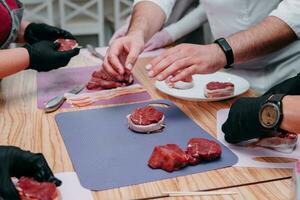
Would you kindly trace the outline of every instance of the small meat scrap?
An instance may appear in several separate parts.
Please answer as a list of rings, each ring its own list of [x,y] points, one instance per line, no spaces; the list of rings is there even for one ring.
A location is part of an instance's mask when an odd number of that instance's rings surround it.
[[[204,95],[208,98],[218,98],[222,97],[233,96],[234,94],[234,84],[233,84],[230,82],[209,82],[204,89]]]
[[[21,200],[58,200],[59,198],[59,194],[56,188],[56,185],[52,183],[46,182],[41,182],[43,183],[38,182],[33,179],[25,177],[21,177],[18,182],[16,186],[20,196]]]
[[[93,72],[92,75],[92,76],[86,87],[87,87],[88,90],[100,89],[111,89],[119,87],[128,86],[132,84],[133,84],[134,81],[132,73],[130,71],[126,71],[124,75],[122,80],[117,80],[116,78],[112,77],[102,68],[101,68],[98,70]]]
[[[60,51],[68,51],[73,49],[77,47],[78,45],[77,41],[72,39],[68,39],[60,38],[61,39],[57,39],[55,42],[55,43],[59,43],[60,45],[59,49],[57,50]]]
[[[163,129],[164,127],[164,113],[156,109],[152,106],[146,106],[144,107],[133,110],[131,114],[127,116],[128,121],[128,125],[130,129],[136,132],[145,133],[151,133],[159,131]]]
[[[285,153],[291,153],[296,147],[297,146],[298,134],[292,133],[281,133],[281,134],[268,137],[264,137],[260,138],[250,146],[258,146],[273,149],[273,150]]]
[[[149,166],[154,169],[162,169],[168,172],[172,172],[180,169],[183,168],[189,164],[191,159],[193,159],[181,149],[178,145],[174,144],[165,144],[167,145],[156,146],[153,151],[148,163]]]
[[[171,77],[167,78],[165,82],[166,82],[167,85],[171,88],[179,89],[181,90],[185,90],[190,89],[194,87],[193,77],[191,76],[190,76],[186,77],[187,78],[180,80],[182,81],[178,81],[174,83],[169,80],[173,77]]]
[[[222,153],[222,149],[220,145],[214,141],[203,138],[191,138],[188,143],[188,146],[186,151],[188,155],[193,156],[191,157],[195,158],[195,162],[190,164],[194,165],[199,163],[202,161],[212,161],[217,159],[220,158],[220,157]]]

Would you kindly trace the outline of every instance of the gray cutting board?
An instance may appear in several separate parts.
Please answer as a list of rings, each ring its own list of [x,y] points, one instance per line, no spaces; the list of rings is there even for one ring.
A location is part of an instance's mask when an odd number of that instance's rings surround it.
[[[162,102],[171,105],[169,108],[157,108],[163,111],[166,117],[165,123],[166,127],[163,132],[154,134],[140,134],[134,133],[127,128],[127,121],[126,116],[134,109],[150,103],[140,103],[114,107],[63,113],[56,114],[56,120],[60,131],[78,176],[83,187],[93,190],[103,190],[138,184],[197,173],[226,167],[234,165],[237,161],[237,157],[228,148],[221,144],[223,151],[221,159],[213,162],[200,164],[196,166],[189,166],[179,171],[169,173],[159,169],[155,170],[148,167],[147,163],[154,146],[173,143],[178,145],[185,150],[188,140],[193,137],[201,137],[216,140],[195,123],[171,102],[163,100],[151,102]]]

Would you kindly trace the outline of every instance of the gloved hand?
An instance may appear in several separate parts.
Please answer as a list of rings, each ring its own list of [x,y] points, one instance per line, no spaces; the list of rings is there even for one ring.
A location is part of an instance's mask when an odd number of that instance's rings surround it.
[[[3,200],[20,200],[18,193],[15,187],[11,180],[11,177],[19,178],[23,176],[33,178],[38,181],[43,182],[53,182],[56,186],[60,186],[62,182],[59,179],[55,178],[45,159],[43,155],[39,153],[38,154],[34,154],[28,151],[24,151],[17,147],[9,146],[0,146],[0,200],[2,196]]]
[[[225,135],[225,140],[230,143],[236,143],[251,139],[256,138],[270,134],[270,132],[265,130],[260,124],[259,119],[259,111],[262,105],[271,95],[276,94],[300,95],[300,72],[298,75],[283,82],[273,87],[263,95],[257,98],[241,98],[236,101],[231,107],[227,121],[223,124],[222,129]]]
[[[172,37],[171,36],[166,30],[163,30],[157,33],[147,42],[145,46],[144,51],[145,52],[161,48],[166,46],[167,45],[172,43],[173,41]]]
[[[42,24],[34,23],[30,23],[25,30],[24,37],[25,41],[30,44],[33,44],[37,42],[45,40],[49,41],[53,41],[52,42],[60,38],[70,39],[74,39],[75,41],[75,37],[69,32],[59,28],[45,24],[41,23]]]
[[[272,132],[267,130],[260,124],[259,119],[259,112],[262,104],[266,101],[269,96],[263,96],[261,97],[252,98],[248,97],[243,97],[235,101],[231,107],[228,117],[226,121],[222,126],[222,130],[225,135],[225,140],[229,143],[237,143],[248,140],[264,136],[266,136]]]
[[[30,58],[30,64],[28,68],[36,70],[40,72],[43,71],[48,71],[59,68],[60,67],[66,66],[69,62],[71,58],[79,54],[80,49],[78,48],[68,51],[58,51],[60,44],[48,41],[40,41],[42,42],[38,42],[31,45],[29,44],[25,44],[24,46],[28,51]]]

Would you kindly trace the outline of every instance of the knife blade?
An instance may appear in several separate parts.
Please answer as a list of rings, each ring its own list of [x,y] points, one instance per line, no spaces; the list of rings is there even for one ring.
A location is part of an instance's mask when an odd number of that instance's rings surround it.
[[[89,44],[86,46],[88,51],[94,56],[102,60],[103,62],[104,60],[104,56],[103,56],[99,53],[96,51],[95,47]]]
[[[57,96],[53,98],[47,102],[45,104],[44,109],[46,113],[54,112],[55,111],[60,107],[61,107],[65,100],[66,100],[65,95],[66,93],[73,94],[77,94],[82,91],[85,87],[85,84],[81,84],[83,85],[79,85],[73,88],[67,92],[61,95]]]

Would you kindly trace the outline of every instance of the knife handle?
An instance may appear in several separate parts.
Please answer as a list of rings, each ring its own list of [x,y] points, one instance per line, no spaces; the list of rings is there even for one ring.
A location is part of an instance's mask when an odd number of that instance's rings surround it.
[[[50,100],[46,103],[44,109],[46,113],[47,111],[47,113],[56,111],[64,102],[65,101],[65,97],[62,95],[60,96],[58,96]]]

